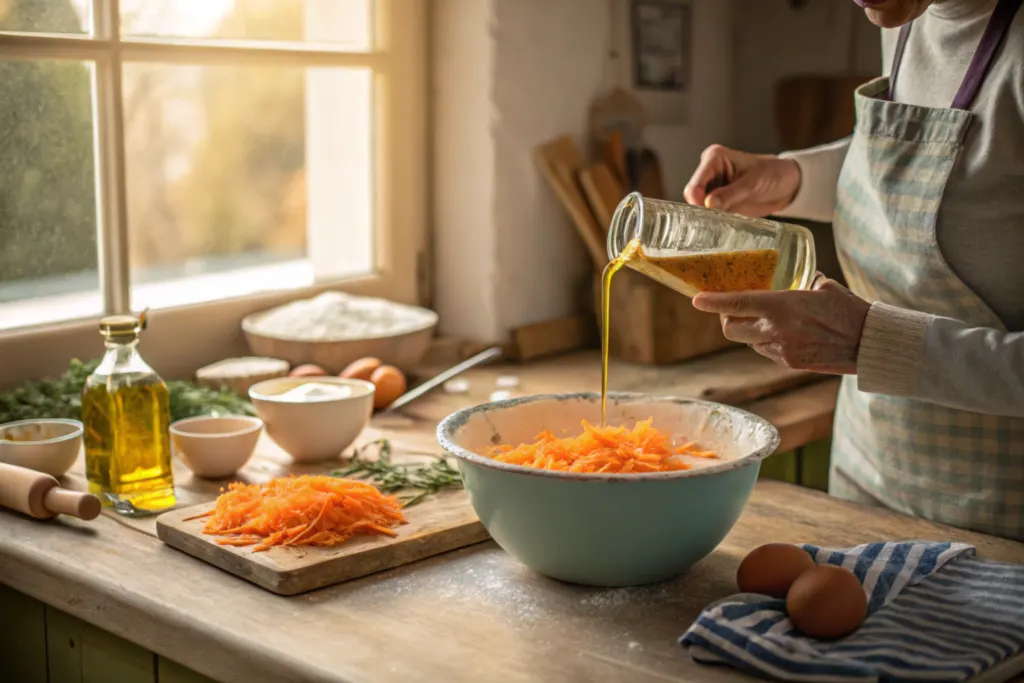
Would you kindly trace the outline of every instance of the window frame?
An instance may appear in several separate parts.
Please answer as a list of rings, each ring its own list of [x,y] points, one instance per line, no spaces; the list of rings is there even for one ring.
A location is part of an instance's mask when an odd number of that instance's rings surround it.
[[[247,353],[239,330],[242,316],[329,289],[341,289],[354,294],[385,297],[406,303],[429,303],[429,272],[427,222],[427,4],[422,0],[372,0],[373,44],[365,53],[254,41],[241,41],[119,37],[120,0],[93,0],[93,35],[0,33],[0,59],[63,59],[89,61],[94,65],[94,148],[97,173],[98,262],[104,315],[130,311],[130,282],[121,64],[138,61],[198,65],[257,63],[292,66],[361,66],[373,70],[373,273],[361,276],[320,281],[309,287],[292,288],[190,305],[157,309],[152,315],[155,331],[148,334],[143,354],[158,370],[185,376],[204,364],[233,353]],[[96,330],[97,316],[0,331],[0,358],[4,358],[0,387],[34,377],[60,372],[73,355],[92,357],[102,349]]]

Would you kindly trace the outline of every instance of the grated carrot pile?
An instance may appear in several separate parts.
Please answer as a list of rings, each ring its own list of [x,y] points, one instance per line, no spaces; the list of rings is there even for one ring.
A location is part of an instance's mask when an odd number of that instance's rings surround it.
[[[693,467],[678,456],[685,455],[703,458],[718,458],[714,452],[697,449],[692,443],[679,447],[673,446],[669,437],[652,426],[653,419],[638,421],[632,429],[624,427],[597,427],[583,420],[583,433],[578,436],[559,438],[549,431],[541,432],[533,443],[516,446],[500,445],[491,450],[490,457],[499,461],[543,469],[585,473],[642,473],[685,470]]]
[[[254,553],[276,546],[335,546],[356,535],[397,535],[392,527],[406,522],[397,497],[384,495],[371,484],[337,477],[307,475],[274,479],[262,485],[233,482],[217,499],[215,508],[204,515],[209,517],[204,528],[204,534],[226,537],[217,540],[220,545],[246,546],[255,544]]]

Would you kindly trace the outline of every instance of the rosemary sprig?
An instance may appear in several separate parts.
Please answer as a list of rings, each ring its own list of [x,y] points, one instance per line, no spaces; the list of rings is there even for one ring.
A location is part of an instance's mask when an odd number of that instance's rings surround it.
[[[332,476],[369,480],[384,493],[413,490],[417,493],[399,497],[404,507],[409,507],[420,502],[428,496],[447,488],[461,488],[463,484],[459,471],[449,463],[445,457],[429,453],[408,453],[432,458],[429,463],[397,463],[392,460],[393,447],[389,439],[379,439],[356,448],[345,467],[331,472]],[[376,449],[376,457],[370,457],[372,449]]]

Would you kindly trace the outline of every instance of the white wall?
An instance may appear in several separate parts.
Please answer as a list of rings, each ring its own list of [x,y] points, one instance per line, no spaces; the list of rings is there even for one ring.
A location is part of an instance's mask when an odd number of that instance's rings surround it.
[[[605,0],[436,0],[433,26],[435,163],[434,213],[436,280],[435,301],[444,333],[486,340],[503,338],[509,328],[575,312],[589,291],[590,263],[562,207],[544,182],[533,160],[533,147],[564,133],[574,134],[583,147],[587,112],[591,100],[610,84],[606,77],[610,14]],[[652,127],[647,141],[661,156],[667,191],[678,197],[701,150],[709,143],[731,137],[733,117],[732,94],[732,0],[694,0],[694,64],[691,100],[690,119],[686,125]]]
[[[583,149],[588,104],[602,89],[609,17],[605,2],[598,0],[498,0],[494,36],[496,56],[492,96],[496,112],[493,133],[496,150],[496,201],[492,224],[499,244],[497,275],[498,336],[507,328],[564,315],[578,308],[579,285],[588,275],[590,263],[560,204],[537,170],[532,150],[541,143],[564,133],[574,134]]]
[[[499,339],[499,312],[496,302],[498,262],[494,215],[496,184],[494,126],[495,110],[491,97],[495,48],[492,34],[495,0],[438,0],[433,5],[431,40],[433,81],[431,91],[433,126],[433,153],[434,307],[442,313],[444,332],[483,340]]]

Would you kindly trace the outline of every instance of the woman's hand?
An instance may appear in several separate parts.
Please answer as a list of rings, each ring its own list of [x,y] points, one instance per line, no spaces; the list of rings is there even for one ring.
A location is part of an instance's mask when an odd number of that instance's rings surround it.
[[[801,178],[799,166],[792,159],[782,159],[774,155],[756,155],[734,150],[718,145],[712,145],[702,152],[701,162],[684,190],[684,198],[691,204],[728,211],[754,217],[764,217],[785,208],[792,202],[800,186]],[[709,184],[716,181],[727,183],[709,193],[705,190]]]
[[[721,314],[724,335],[730,340],[748,344],[759,353],[787,367],[831,374],[856,374],[858,352],[863,325],[871,305],[845,288],[819,273],[810,291],[782,291],[726,293],[702,293],[693,298],[693,306],[699,310]]]

